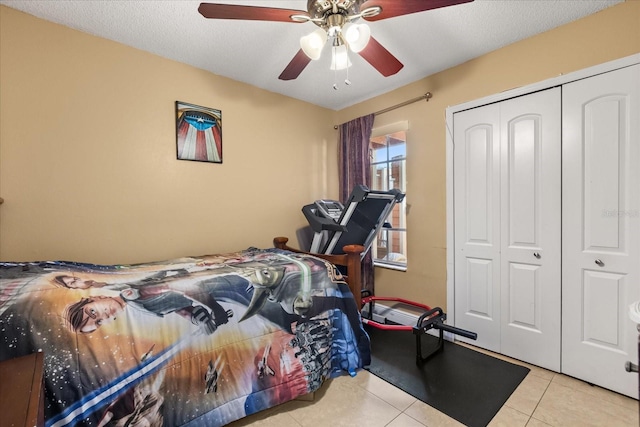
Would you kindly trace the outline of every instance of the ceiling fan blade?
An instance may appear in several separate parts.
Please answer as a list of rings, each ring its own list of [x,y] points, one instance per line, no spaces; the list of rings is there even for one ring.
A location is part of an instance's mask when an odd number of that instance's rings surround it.
[[[213,19],[229,19],[252,20],[290,22],[304,22],[302,21],[295,21],[291,19],[291,15],[300,15],[309,16],[308,12],[300,10],[250,6],[223,4],[201,3],[198,10],[203,17]]]
[[[403,64],[376,40],[372,36],[367,45],[359,54],[362,57],[374,67],[379,72],[386,77],[393,75],[400,71],[403,67]]]
[[[395,0],[370,0],[361,5],[361,10],[374,6],[379,6],[383,9],[379,15],[363,18],[368,21],[375,21],[405,15],[430,10],[470,2],[474,0],[405,0],[401,1]]]
[[[306,55],[302,49],[300,49],[291,61],[279,76],[279,80],[291,80],[296,79],[305,68],[312,60]]]

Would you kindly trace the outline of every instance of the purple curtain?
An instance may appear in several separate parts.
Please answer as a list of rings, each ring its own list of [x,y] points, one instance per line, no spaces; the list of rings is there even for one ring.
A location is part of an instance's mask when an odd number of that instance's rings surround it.
[[[370,114],[340,125],[339,130],[339,167],[340,200],[344,203],[348,198],[355,185],[362,184],[371,187],[371,177],[369,144],[375,115]],[[369,290],[373,295],[374,289],[374,274],[372,257],[370,250],[363,260],[362,281],[362,290]]]

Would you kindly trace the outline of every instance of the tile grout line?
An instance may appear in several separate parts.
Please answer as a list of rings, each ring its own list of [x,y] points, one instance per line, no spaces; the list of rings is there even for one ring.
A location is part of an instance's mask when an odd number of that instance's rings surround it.
[[[421,425],[427,427],[428,427],[427,425],[416,419],[410,415],[405,412],[407,410],[400,412],[405,415],[411,419],[415,421]],[[410,408],[413,404],[409,406]],[[419,401],[418,399],[417,401]],[[408,407],[407,409],[409,409]]]
[[[545,421],[539,420],[533,416],[535,413],[540,404],[548,390],[553,380],[557,374],[558,373],[554,373],[554,374],[549,382],[545,388],[545,389],[540,398],[536,404],[531,414],[529,421],[533,418],[539,421],[547,423]]]

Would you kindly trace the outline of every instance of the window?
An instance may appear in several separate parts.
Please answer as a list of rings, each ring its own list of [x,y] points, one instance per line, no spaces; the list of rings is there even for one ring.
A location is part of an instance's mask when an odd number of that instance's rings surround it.
[[[370,141],[372,190],[380,190],[385,191],[394,188],[406,193],[406,130],[395,132],[372,137]],[[396,204],[387,221],[390,226],[382,228],[372,246],[373,261],[376,266],[405,270],[407,265],[406,216],[406,196],[403,201]]]

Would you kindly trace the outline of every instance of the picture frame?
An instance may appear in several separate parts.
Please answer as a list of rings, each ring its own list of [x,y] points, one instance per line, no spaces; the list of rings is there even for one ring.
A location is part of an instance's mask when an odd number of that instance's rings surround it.
[[[180,101],[175,101],[176,137],[176,151],[178,160],[184,160],[215,163],[223,163],[222,142],[222,114],[221,110],[196,105]]]

